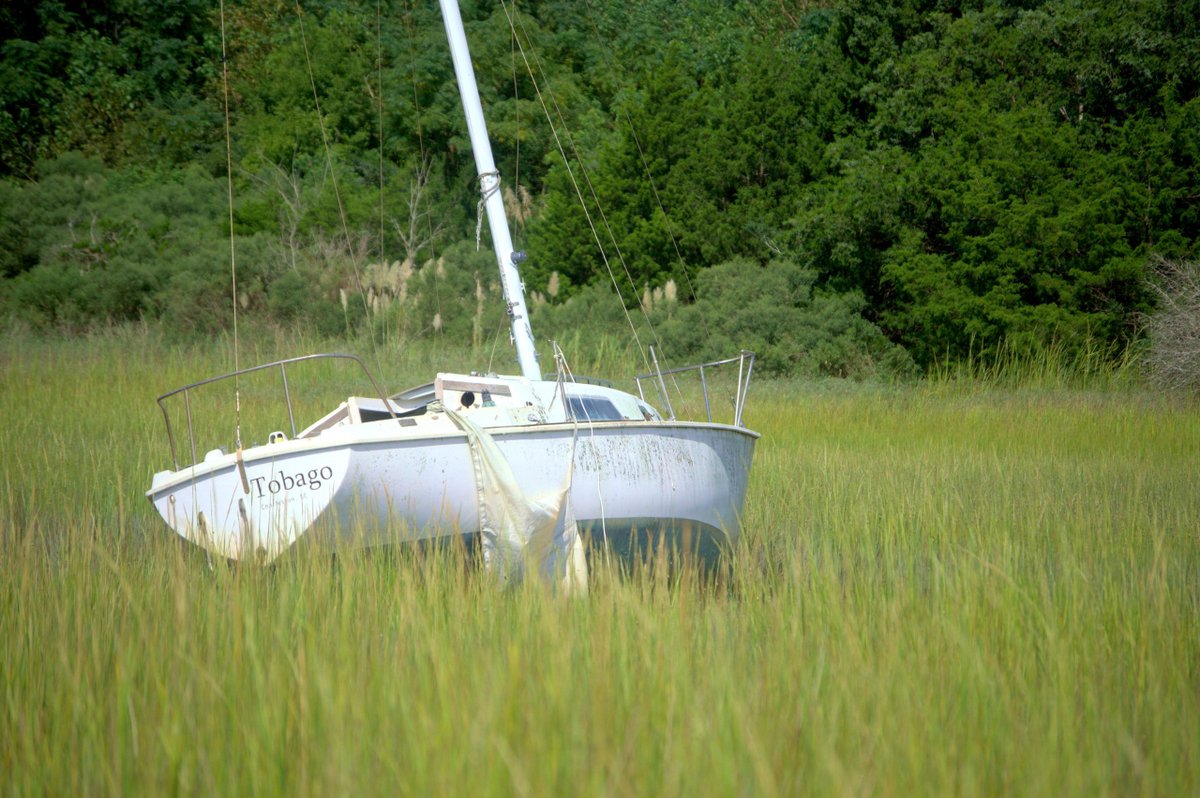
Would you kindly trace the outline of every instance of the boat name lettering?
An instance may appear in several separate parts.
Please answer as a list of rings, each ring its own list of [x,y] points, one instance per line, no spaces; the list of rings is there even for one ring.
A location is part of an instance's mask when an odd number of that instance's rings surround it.
[[[255,487],[259,498],[268,493],[273,495],[283,491],[288,491],[294,488],[307,488],[311,490],[318,490],[324,482],[333,478],[333,471],[331,467],[325,466],[320,468],[310,469],[307,473],[302,471],[293,475],[279,473],[275,478],[256,477],[249,480]]]

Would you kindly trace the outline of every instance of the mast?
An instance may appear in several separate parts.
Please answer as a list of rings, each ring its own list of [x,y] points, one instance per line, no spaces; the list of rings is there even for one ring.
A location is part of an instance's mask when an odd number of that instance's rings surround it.
[[[480,181],[481,200],[486,210],[493,245],[501,276],[501,282],[511,324],[511,333],[523,377],[532,380],[541,380],[541,375],[533,335],[528,319],[523,286],[517,267],[524,255],[514,251],[500,191],[500,176],[495,167],[460,11],[456,0],[439,0],[461,96],[472,148]]]

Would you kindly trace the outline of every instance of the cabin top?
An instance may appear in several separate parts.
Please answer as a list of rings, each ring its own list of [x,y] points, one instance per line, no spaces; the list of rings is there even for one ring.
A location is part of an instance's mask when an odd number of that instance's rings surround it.
[[[662,420],[660,414],[649,404],[637,397],[607,386],[585,382],[533,381],[516,376],[440,373],[434,381],[388,397],[386,406],[381,398],[352,396],[332,411],[298,434],[298,438],[311,438],[335,427],[395,420],[402,426],[416,426],[436,400],[443,407],[465,415],[480,427],[517,426],[544,423]]]

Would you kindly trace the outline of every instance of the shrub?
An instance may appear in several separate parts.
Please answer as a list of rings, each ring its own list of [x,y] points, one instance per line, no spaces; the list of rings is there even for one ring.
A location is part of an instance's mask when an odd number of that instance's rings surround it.
[[[888,341],[881,331],[861,315],[867,304],[860,294],[825,292],[815,287],[816,273],[789,260],[776,260],[763,265],[740,258],[701,271],[695,288],[699,299],[693,304],[672,300],[667,292],[648,292],[642,301],[645,315],[636,308],[630,311],[644,346],[657,338],[646,327],[646,318],[653,324],[663,352],[674,363],[711,360],[732,356],[742,348],[756,351],[759,367],[769,373],[821,375],[859,378],[876,376],[895,377],[911,375],[916,369],[906,350]],[[587,288],[561,305],[535,307],[534,320],[538,333],[560,335],[579,328],[601,333],[629,335],[629,325],[610,289],[601,286]]]
[[[506,324],[495,257],[489,249],[478,251],[473,241],[465,241],[449,246],[441,257],[424,265],[416,271],[410,284],[408,300],[400,311],[407,316],[402,327],[406,333],[417,337],[436,336],[477,346],[502,332]]]
[[[719,264],[700,273],[697,282],[698,302],[684,307],[661,326],[665,344],[689,359],[711,359],[728,356],[743,348],[756,350],[762,370],[772,373],[794,373],[845,377],[900,376],[913,371],[913,363],[904,350],[888,341],[881,331],[861,315],[867,303],[859,293],[833,293],[815,288],[816,273],[789,260],[775,260],[763,265],[742,259]]]

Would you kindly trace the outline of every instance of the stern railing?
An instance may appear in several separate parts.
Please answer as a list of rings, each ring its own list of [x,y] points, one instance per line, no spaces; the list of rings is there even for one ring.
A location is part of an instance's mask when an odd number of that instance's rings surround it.
[[[367,366],[357,355],[339,353],[318,353],[275,361],[226,373],[191,383],[163,394],[156,399],[163,413],[174,469],[180,468],[175,437],[170,414],[165,403],[167,399],[182,394],[187,418],[188,435],[193,464],[198,462],[191,402],[191,393],[201,387],[244,375],[269,369],[279,368],[284,400],[287,409],[292,438],[296,437],[297,431],[286,367],[297,363],[322,359],[349,360],[358,364],[392,417],[397,418],[394,409]]]
[[[703,395],[707,420],[712,424],[713,418],[708,384],[705,370],[738,363],[738,373],[734,401],[734,412],[733,425],[743,427],[742,418],[756,354],[748,350],[741,350],[737,356],[726,359],[668,369],[661,369],[654,348],[650,346],[650,353],[654,369],[652,373],[635,376],[640,397],[646,402],[643,384],[644,380],[650,381],[667,411],[670,420],[677,420],[664,377],[698,371]]]

